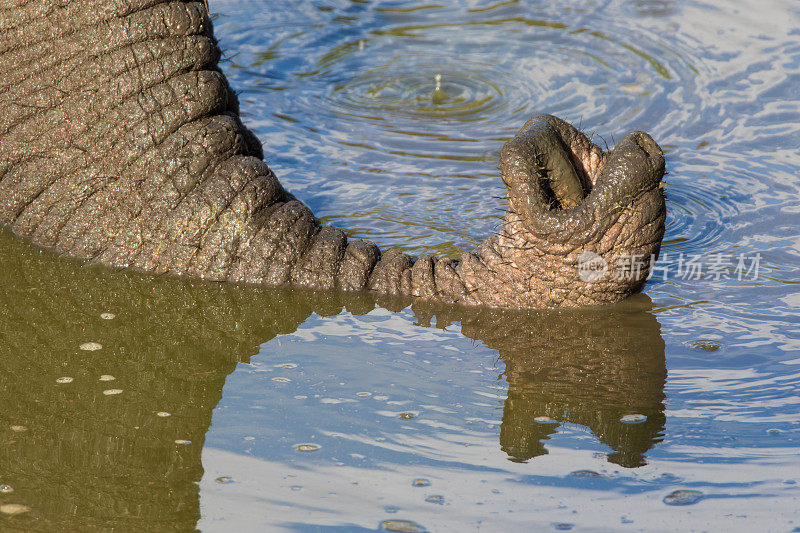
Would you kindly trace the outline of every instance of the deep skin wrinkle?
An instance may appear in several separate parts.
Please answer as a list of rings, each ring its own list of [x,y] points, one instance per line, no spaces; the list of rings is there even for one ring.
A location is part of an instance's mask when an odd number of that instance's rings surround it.
[[[62,5],[51,0],[8,1],[0,13],[0,109],[0,221],[34,243],[77,257],[118,267],[216,280],[272,285],[288,284],[316,289],[363,290],[448,303],[509,308],[574,307],[614,303],[642,288],[664,233],[665,205],[660,183],[665,168],[662,151],[649,135],[640,131],[629,134],[612,150],[606,153],[568,123],[549,115],[534,116],[501,150],[500,168],[508,193],[508,207],[499,232],[456,260],[428,255],[415,258],[391,249],[383,254],[370,240],[349,239],[341,229],[319,223],[307,206],[286,191],[264,161],[261,143],[240,121],[237,98],[217,65],[220,53],[204,2],[157,0],[74,0]],[[582,280],[577,266],[585,251],[598,255],[610,268],[600,279]],[[615,275],[615,267],[628,258],[641,260],[635,275]]]

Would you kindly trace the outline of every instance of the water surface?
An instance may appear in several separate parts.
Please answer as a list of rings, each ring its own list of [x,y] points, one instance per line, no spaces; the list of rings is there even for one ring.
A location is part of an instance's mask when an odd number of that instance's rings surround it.
[[[20,514],[0,513],[0,528],[51,530],[373,530],[412,523],[429,530],[672,530],[789,531],[800,526],[800,223],[800,7],[794,2],[742,0],[719,6],[695,1],[485,2],[338,1],[296,2],[211,0],[225,61],[222,65],[240,99],[245,121],[263,141],[269,163],[285,185],[326,221],[385,246],[453,255],[494,232],[504,205],[496,158],[503,143],[535,112],[561,115],[609,147],[633,128],[648,131],[667,150],[667,231],[658,270],[643,294],[612,308],[575,312],[470,310],[354,295],[228,286],[115,272],[55,257],[0,230],[0,440],[0,496],[0,505],[25,505]],[[691,258],[704,269],[700,276],[686,274]]]

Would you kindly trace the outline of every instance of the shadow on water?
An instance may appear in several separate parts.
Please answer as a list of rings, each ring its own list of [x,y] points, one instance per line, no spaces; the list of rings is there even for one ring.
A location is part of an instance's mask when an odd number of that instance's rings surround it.
[[[29,509],[18,516],[0,516],[0,525],[42,530],[99,528],[194,529],[200,516],[199,489],[202,445],[228,374],[259,351],[259,346],[273,337],[295,331],[312,313],[328,317],[346,311],[358,316],[370,312],[377,302],[370,296],[274,290],[164,278],[153,278],[78,264],[31,246],[0,228],[0,370],[3,376],[0,386],[0,484],[10,487],[0,504],[20,503]],[[648,298],[640,297],[619,307],[592,311],[511,313],[497,310],[473,310],[416,303],[412,308],[421,326],[462,323],[462,333],[500,352],[509,386],[500,435],[500,447],[514,461],[525,461],[547,452],[543,443],[558,427],[533,420],[544,413],[558,422],[585,425],[614,451],[608,460],[630,468],[644,463],[644,454],[660,438],[664,425],[664,344]],[[620,417],[629,412],[645,414],[648,420],[638,425],[619,424]],[[409,302],[377,301],[389,310],[401,310]],[[86,342],[101,343],[102,350],[81,350]],[[114,319],[100,317],[110,311]]]

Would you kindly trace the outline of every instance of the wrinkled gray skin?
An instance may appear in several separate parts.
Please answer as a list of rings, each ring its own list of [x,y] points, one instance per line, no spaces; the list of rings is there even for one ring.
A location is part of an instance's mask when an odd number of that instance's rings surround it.
[[[650,254],[657,254],[664,230],[665,206],[660,184],[665,169],[662,151],[646,133],[633,132],[606,154],[572,126],[552,116],[535,116],[502,148],[500,166],[508,192],[508,208],[500,232],[457,260],[424,256],[416,259],[392,250],[383,254],[369,241],[347,238],[341,229],[321,225],[308,208],[285,190],[264,162],[261,144],[239,119],[237,99],[217,65],[220,54],[204,2],[153,0],[2,0],[0,15],[0,221],[31,241],[76,257],[157,274],[166,273],[268,285],[292,284],[317,289],[367,290],[437,301],[513,308],[592,305],[616,302],[641,289],[649,269]],[[624,258],[635,254],[644,258],[641,271],[630,279],[609,274],[594,282],[580,281],[577,268],[579,254],[588,250],[601,255],[613,269]]]

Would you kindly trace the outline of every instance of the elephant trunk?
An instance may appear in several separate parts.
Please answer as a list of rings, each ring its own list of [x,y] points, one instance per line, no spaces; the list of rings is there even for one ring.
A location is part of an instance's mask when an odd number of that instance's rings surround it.
[[[0,221],[31,241],[79,258],[159,274],[188,275],[208,279],[274,285],[291,284],[319,289],[368,290],[447,302],[504,307],[571,306],[615,302],[640,288],[663,234],[665,208],[659,182],[665,168],[660,149],[646,134],[633,133],[607,155],[565,122],[550,116],[535,117],[502,149],[501,168],[509,193],[509,208],[500,233],[456,261],[428,256],[416,259],[391,250],[382,256],[373,242],[348,238],[337,228],[323,227],[308,208],[285,190],[263,160],[261,144],[240,120],[237,99],[217,65],[220,54],[204,2],[159,0],[74,0],[68,3],[33,0],[0,11],[0,105],[5,111],[0,118]],[[589,250],[611,265],[623,254],[641,255],[647,260],[636,279],[579,280],[579,256]]]

